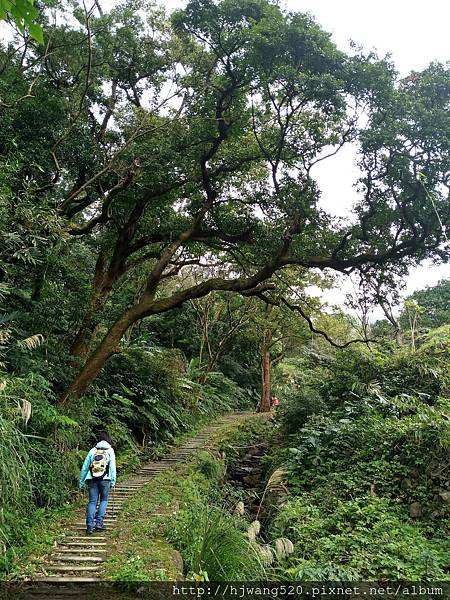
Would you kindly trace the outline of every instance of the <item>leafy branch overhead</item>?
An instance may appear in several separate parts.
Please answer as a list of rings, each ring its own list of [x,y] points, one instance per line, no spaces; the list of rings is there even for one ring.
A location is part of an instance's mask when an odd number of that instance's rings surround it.
[[[48,41],[45,48],[27,44],[23,52],[4,52],[4,71],[16,84],[0,95],[6,114],[2,121],[2,155],[11,170],[8,176],[19,200],[37,212],[43,205],[52,211],[52,225],[59,223],[59,242],[69,249],[86,243],[95,256],[76,334],[69,344],[74,363],[82,367],[60,398],[63,404],[83,395],[110,357],[120,352],[122,338],[141,322],[216,292],[232,292],[246,296],[281,298],[278,274],[290,271],[300,287],[307,274],[357,273],[368,282],[375,281],[379,298],[394,287],[410,266],[425,259],[447,260],[450,217],[448,194],[450,73],[446,66],[435,64],[407,79],[398,80],[393,65],[375,56],[338,51],[328,35],[309,15],[285,12],[268,0],[225,1],[193,0],[168,19],[163,10],[145,2],[140,10],[129,0],[106,13],[83,6],[74,10],[75,25],[44,24]],[[357,145],[362,176],[357,183],[359,198],[348,220],[338,220],[322,209],[314,165],[330,158],[347,144]],[[283,302],[306,320],[311,331],[322,331],[311,316],[306,293],[299,304],[289,293]],[[121,304],[117,292],[130,284],[135,291]],[[105,307],[111,308],[106,326],[102,321]],[[46,254],[42,244],[37,243],[32,252]],[[13,267],[5,256],[5,274]],[[14,212],[15,201],[11,198],[9,211]]]
[[[42,26],[38,23],[39,11],[35,5],[34,0],[0,0],[0,20],[12,19],[21,33],[28,31],[30,37],[43,45],[44,43],[43,31]]]

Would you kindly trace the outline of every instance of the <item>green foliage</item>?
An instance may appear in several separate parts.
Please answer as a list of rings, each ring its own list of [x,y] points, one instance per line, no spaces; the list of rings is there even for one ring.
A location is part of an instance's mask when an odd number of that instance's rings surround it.
[[[39,15],[39,11],[34,4],[34,0],[0,0],[0,20],[7,19],[10,15],[17,26],[22,33],[28,28],[29,35],[41,44],[44,44],[43,32],[42,27],[35,22]]]
[[[208,452],[198,452],[188,464],[180,464],[169,470],[155,476],[142,492],[127,500],[124,510],[111,534],[120,543],[112,544],[108,560],[105,564],[106,576],[120,582],[126,580],[131,586],[132,582],[155,580],[178,580],[184,576],[178,550],[182,551],[186,572],[192,568],[196,578],[223,576],[223,570],[237,577],[244,573],[264,575],[258,564],[258,558],[253,548],[249,553],[249,541],[244,535],[245,523],[231,516],[230,511],[224,505],[221,485],[223,480],[224,468],[223,460],[216,456],[225,439],[231,442],[256,419],[250,418],[238,424],[226,425],[211,437],[208,443]],[[202,539],[203,531],[207,531],[207,537]],[[206,564],[209,570],[206,574]]]
[[[203,475],[210,481],[219,481],[224,474],[224,464],[219,460],[207,452],[198,452],[195,457],[194,462],[193,468],[199,472]]]
[[[445,342],[446,328],[430,333],[417,352],[389,352],[354,350],[337,353],[327,364],[323,379],[292,396],[288,409],[282,417],[283,427],[289,437],[284,449],[274,453],[275,461],[282,462],[288,471],[289,487],[294,496],[279,512],[274,523],[274,534],[287,536],[294,541],[296,552],[288,561],[283,575],[291,577],[346,580],[446,578],[448,511],[445,499],[448,488],[448,451],[450,444],[448,385],[448,348]]]
[[[127,0],[107,13],[75,3],[51,20],[30,0],[0,0],[0,19],[14,20],[23,35],[0,45],[0,359],[2,374],[1,422],[5,437],[3,487],[14,477],[15,493],[2,526],[4,541],[18,543],[21,506],[59,506],[66,498],[97,428],[107,428],[114,439],[120,467],[136,465],[141,451],[153,452],[214,415],[237,408],[253,408],[259,384],[259,347],[265,322],[246,293],[265,281],[275,303],[285,294],[311,311],[316,304],[306,297],[307,269],[364,270],[391,288],[409,265],[426,257],[444,259],[448,209],[442,183],[447,182],[449,68],[435,63],[409,80],[397,82],[393,66],[370,55],[339,52],[329,36],[310,16],[288,12],[270,0],[193,0],[169,19],[153,2]],[[420,338],[417,353],[346,352],[341,358],[328,355],[309,378],[299,374],[309,359],[297,354],[310,335],[301,321],[276,308],[273,353],[290,357],[274,383],[289,403],[285,418],[293,437],[290,461],[299,491],[307,480],[340,482],[343,493],[366,494],[372,481],[390,500],[400,495],[399,481],[410,478],[415,461],[425,481],[400,499],[425,501],[442,481],[417,456],[433,450],[441,467],[446,432],[439,418],[445,410],[448,390],[448,331]],[[325,148],[358,141],[365,174],[359,183],[360,199],[348,224],[334,219],[319,206],[320,192],[310,170]],[[232,461],[263,427],[252,423],[221,448]],[[87,392],[62,411],[60,399],[93,365],[93,356],[103,357],[79,389]],[[333,326],[336,339],[345,341],[352,329],[348,320],[322,316],[316,322]],[[195,317],[197,308],[209,310],[209,327],[200,326]],[[432,319],[444,319],[445,307],[434,296]],[[356,105],[366,114],[362,128],[349,114]],[[212,477],[219,474],[205,457],[201,469]],[[328,354],[315,347],[318,361]],[[130,575],[142,567],[136,560]],[[376,435],[386,440],[377,447]]]
[[[225,460],[227,465],[236,462],[239,457],[243,456],[248,448],[254,443],[259,441],[265,437],[269,436],[273,429],[273,423],[263,417],[246,420],[243,424],[225,429],[218,442],[218,451],[225,454]]]
[[[424,289],[414,292],[407,300],[415,302],[418,306],[422,307],[422,312],[418,319],[418,326],[420,330],[437,328],[450,322],[450,280],[442,280],[434,286],[430,286]],[[407,314],[404,311],[400,316],[399,320],[403,329],[408,329],[408,323]]]
[[[288,433],[294,433],[303,427],[311,415],[322,412],[326,407],[320,394],[316,387],[304,385],[303,386],[294,388],[290,387],[288,395],[287,407],[283,416],[283,420]]]
[[[137,442],[144,446],[152,447],[161,442],[173,440],[175,435],[193,428],[200,421],[234,408],[244,408],[249,404],[248,394],[220,372],[212,374],[207,384],[202,386],[190,379],[184,357],[179,351],[154,345],[148,348],[137,347],[128,350],[111,361],[100,378],[96,387],[94,414],[104,422],[119,446],[126,445],[133,446]]]
[[[182,509],[171,522],[170,537],[172,541],[181,552],[184,559],[188,579],[196,579],[200,578],[213,581],[248,580],[256,580],[264,576],[264,570],[256,550],[244,534],[242,521],[230,515],[224,510],[209,504],[206,496],[201,494],[195,487],[188,483],[184,488],[184,504]]]
[[[407,522],[404,513],[396,503],[388,499],[364,496],[351,500],[335,502],[333,508],[325,509],[312,503],[307,494],[288,502],[280,512],[273,526],[273,534],[286,536],[299,541],[294,555],[290,559],[285,574],[296,579],[314,577],[318,580],[372,580],[376,579],[413,580],[446,578],[443,569],[449,549],[448,539],[437,537],[430,540],[427,531]]]
[[[0,434],[2,442],[0,446],[0,496],[1,500],[0,519],[0,547],[5,551],[6,547],[5,543],[18,535],[18,516],[22,516],[27,513],[32,491],[31,483],[34,475],[34,467],[27,449],[26,442],[22,433],[13,422],[0,415]]]

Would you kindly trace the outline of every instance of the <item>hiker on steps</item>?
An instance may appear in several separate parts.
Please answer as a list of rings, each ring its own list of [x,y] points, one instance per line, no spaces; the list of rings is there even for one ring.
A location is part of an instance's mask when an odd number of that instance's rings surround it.
[[[116,466],[115,455],[111,439],[106,432],[102,431],[97,436],[98,442],[89,452],[86,457],[81,470],[79,486],[81,491],[87,482],[89,494],[89,500],[86,510],[86,534],[92,534],[96,530],[104,530],[104,522],[110,489],[114,487],[116,483]],[[97,502],[99,499],[99,504],[97,509]]]

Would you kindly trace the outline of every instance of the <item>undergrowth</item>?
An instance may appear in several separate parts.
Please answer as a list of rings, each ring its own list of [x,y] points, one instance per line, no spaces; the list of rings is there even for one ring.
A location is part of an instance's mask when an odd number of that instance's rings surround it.
[[[198,452],[190,463],[178,466],[153,478],[140,493],[129,500],[113,534],[120,544],[114,544],[112,552],[105,566],[105,576],[126,586],[141,582],[186,578],[194,580],[229,580],[244,576],[250,579],[257,579],[265,574],[260,556],[245,534],[247,523],[232,513],[232,507],[223,505],[220,488],[226,468],[226,462],[231,463],[231,447],[236,451],[242,444],[247,445],[267,434],[272,426],[263,419],[252,417],[240,422],[227,425],[214,434],[205,451]],[[228,449],[230,453],[224,458],[223,449]]]
[[[448,387],[448,351],[441,345],[427,342],[414,355],[401,350],[398,354],[354,350],[338,353],[319,379],[310,378],[305,387],[294,390],[285,413],[279,417],[284,439],[281,449],[273,449],[269,462],[272,469],[280,465],[286,470],[291,497],[282,507],[272,513],[271,535],[287,536],[294,542],[295,550],[280,570],[280,577],[320,581],[333,580],[449,580],[450,532],[449,503],[450,433]],[[317,364],[310,364],[311,373],[317,372]]]

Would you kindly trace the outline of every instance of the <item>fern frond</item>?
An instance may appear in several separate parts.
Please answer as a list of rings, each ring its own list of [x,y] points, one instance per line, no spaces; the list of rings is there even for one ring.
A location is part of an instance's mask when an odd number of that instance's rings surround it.
[[[45,340],[43,335],[41,334],[36,334],[24,339],[17,342],[20,347],[24,347],[29,350],[32,350],[38,347],[43,344]]]

